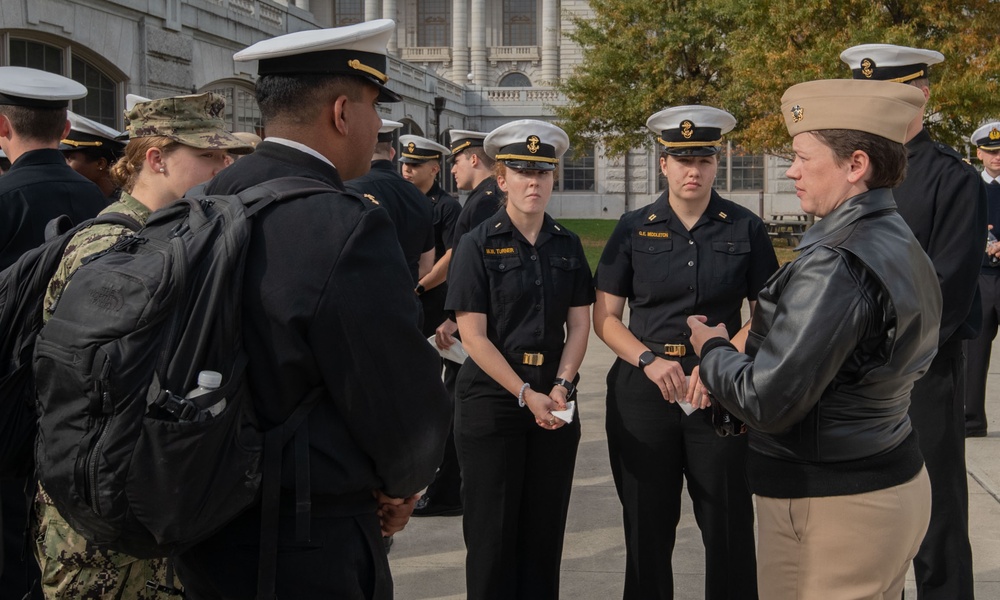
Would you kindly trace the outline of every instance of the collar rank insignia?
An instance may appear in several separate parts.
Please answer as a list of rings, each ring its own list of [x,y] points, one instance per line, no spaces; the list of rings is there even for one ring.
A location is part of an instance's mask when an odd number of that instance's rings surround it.
[[[647,220],[650,221],[652,221],[656,219],[656,214],[654,213],[650,215]]]
[[[727,213],[720,211],[718,214],[719,217],[723,219],[727,218]]]
[[[694,130],[694,125],[692,121],[688,120],[683,120],[680,125],[680,130],[681,134],[685,139],[689,139],[693,136]]]
[[[989,139],[994,141],[1000,139],[1000,130],[999,130],[995,127],[994,126],[989,133]]]
[[[562,231],[560,227],[557,225],[553,225],[554,229],[557,231]]]
[[[540,148],[540,139],[537,135],[532,135],[527,138],[526,146],[529,152],[533,154],[537,153]]]
[[[803,119],[804,115],[804,109],[799,105],[797,104],[791,108],[792,117],[794,123],[798,123]]]
[[[860,63],[861,71],[864,76],[870,79],[874,75],[874,71],[876,67],[875,63],[872,59],[868,58],[864,58]]]
[[[407,146],[407,151],[412,154],[415,151],[416,147],[414,142],[410,142]]]
[[[381,205],[378,201],[373,195],[365,193],[364,196],[366,198],[376,205]]]
[[[494,227],[495,228],[500,228],[502,224],[502,222],[498,222]]]

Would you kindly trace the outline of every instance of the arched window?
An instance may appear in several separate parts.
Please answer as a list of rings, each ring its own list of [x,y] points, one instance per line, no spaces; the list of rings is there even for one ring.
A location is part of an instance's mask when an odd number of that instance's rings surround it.
[[[70,110],[108,126],[115,128],[121,128],[121,100],[124,95],[124,84],[127,78],[123,73],[100,57],[91,55],[87,50],[53,36],[39,36],[27,32],[23,37],[16,31],[3,36],[3,41],[6,45],[6,54],[8,58],[7,65],[29,67],[54,73],[69,77],[85,86],[88,91],[87,97],[71,102]]]
[[[203,87],[202,92],[215,92],[225,97],[226,103],[226,112],[225,117],[229,131],[242,131],[251,132],[261,137],[265,137],[259,107],[256,101],[254,92],[249,83],[242,80],[223,80],[214,82]]]
[[[525,75],[518,72],[514,72],[503,76],[497,85],[500,87],[516,87],[520,88],[527,87],[531,87],[531,80]]]

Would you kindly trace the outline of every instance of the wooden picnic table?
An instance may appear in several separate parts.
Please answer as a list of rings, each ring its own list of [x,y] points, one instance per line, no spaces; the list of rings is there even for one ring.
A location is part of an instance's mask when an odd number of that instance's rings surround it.
[[[768,231],[768,235],[773,238],[779,238],[787,240],[789,246],[797,246],[800,242],[802,236],[809,227],[813,224],[814,220],[812,216],[802,213],[772,213],[770,219],[764,221]]]

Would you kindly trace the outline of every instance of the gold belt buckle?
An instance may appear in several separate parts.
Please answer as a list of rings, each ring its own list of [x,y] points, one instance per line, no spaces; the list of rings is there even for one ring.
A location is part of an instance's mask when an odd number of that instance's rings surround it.
[[[524,353],[522,362],[526,365],[533,366],[541,366],[544,361],[544,357],[542,353]]]
[[[682,357],[686,355],[686,346],[683,344],[664,344],[663,349],[664,355],[675,357]]]

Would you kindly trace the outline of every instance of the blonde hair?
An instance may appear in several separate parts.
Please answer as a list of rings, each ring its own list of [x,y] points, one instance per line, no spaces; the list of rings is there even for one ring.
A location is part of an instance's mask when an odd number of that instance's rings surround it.
[[[116,185],[126,192],[131,193],[135,186],[138,177],[143,167],[147,151],[152,148],[158,148],[164,156],[172,152],[181,144],[165,136],[151,136],[131,139],[126,146],[123,156],[110,169],[111,175]]]

